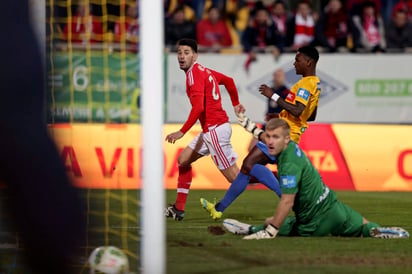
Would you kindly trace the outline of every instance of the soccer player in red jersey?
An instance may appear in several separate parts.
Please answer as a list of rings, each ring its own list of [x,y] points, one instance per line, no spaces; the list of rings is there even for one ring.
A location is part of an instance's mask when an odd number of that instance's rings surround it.
[[[192,107],[187,120],[179,131],[168,134],[165,139],[168,143],[174,143],[179,139],[199,120],[202,128],[202,132],[194,138],[190,144],[182,150],[178,158],[179,171],[177,187],[177,195],[176,202],[165,209],[165,216],[170,217],[176,220],[182,220],[184,216],[184,208],[189,191],[192,179],[192,169],[191,164],[200,158],[204,156],[210,155],[215,164],[228,181],[232,182],[240,171],[236,163],[237,159],[237,155],[230,142],[232,131],[226,111],[222,107],[221,96],[219,85],[224,85],[228,92],[236,114],[245,112],[245,108],[239,101],[237,89],[232,78],[211,69],[205,67],[197,63],[198,54],[197,51],[197,42],[192,39],[182,39],[178,41],[178,49],[177,53],[179,66],[186,74],[186,91]]]

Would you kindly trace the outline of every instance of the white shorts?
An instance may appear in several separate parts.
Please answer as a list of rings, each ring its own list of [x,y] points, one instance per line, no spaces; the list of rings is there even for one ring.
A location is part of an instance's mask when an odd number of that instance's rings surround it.
[[[236,163],[238,155],[234,150],[230,142],[232,131],[231,126],[228,122],[223,124],[218,126],[213,126],[209,128],[209,132],[206,133],[202,132],[195,137],[188,146],[195,151],[200,154],[205,156],[210,154],[215,164],[219,170],[223,170],[228,168]]]

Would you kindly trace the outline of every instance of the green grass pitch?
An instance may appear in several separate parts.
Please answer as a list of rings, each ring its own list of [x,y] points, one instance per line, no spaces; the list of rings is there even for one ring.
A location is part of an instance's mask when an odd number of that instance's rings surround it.
[[[181,273],[225,273],[347,273],[410,273],[412,266],[412,243],[410,239],[387,239],[324,237],[320,238],[278,237],[272,240],[256,241],[245,241],[238,236],[227,233],[223,235],[212,235],[208,233],[208,226],[221,225],[221,222],[214,222],[205,210],[201,208],[199,201],[201,196],[210,200],[222,198],[225,191],[191,190],[186,207],[186,215],[183,221],[179,222],[170,219],[166,219],[166,270],[168,274]],[[138,199],[139,193],[135,191],[113,191],[92,190],[82,192],[86,200],[88,196],[90,209],[93,213],[89,216],[88,239],[89,246],[85,249],[85,254],[91,252],[92,247],[104,242],[121,247],[127,244],[128,250],[133,257],[129,256],[132,271],[139,274],[139,242],[140,216]],[[363,214],[366,218],[385,226],[401,226],[412,233],[412,193],[404,192],[338,192],[338,198]],[[259,224],[274,212],[278,199],[272,192],[265,190],[246,190],[226,211],[223,218],[233,218],[253,224]],[[4,243],[14,244],[16,240],[15,235],[7,228],[7,213],[2,212],[0,227],[0,273],[28,273],[25,269],[20,250]],[[73,266],[75,273],[90,273],[83,261]],[[167,190],[165,203],[175,201],[175,190]],[[107,211],[108,208],[110,213],[101,215],[94,213]],[[126,210],[129,214],[118,214]],[[124,218],[129,218],[125,225]]]
[[[239,236],[228,233],[220,236],[210,235],[207,230],[208,226],[222,224],[212,220],[205,210],[201,208],[199,201],[200,197],[204,197],[210,200],[223,198],[224,191],[191,191],[188,200],[185,219],[181,222],[167,220],[167,273],[290,273],[410,273],[412,266],[412,243],[410,239],[383,239],[361,238],[323,237],[312,238],[292,237],[278,237],[273,240],[255,241],[245,241]],[[401,226],[412,233],[412,224],[411,215],[412,193],[370,192],[338,192],[338,198],[360,212],[368,219],[382,225]],[[271,216],[274,212],[278,199],[272,192],[264,190],[247,190],[226,210],[223,218],[233,218],[253,224],[261,224],[266,217]],[[174,201],[175,192],[168,191],[168,201]]]

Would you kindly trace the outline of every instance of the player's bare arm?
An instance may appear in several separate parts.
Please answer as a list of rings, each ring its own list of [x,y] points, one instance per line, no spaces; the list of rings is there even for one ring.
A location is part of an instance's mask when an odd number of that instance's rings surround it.
[[[279,106],[280,106],[296,117],[298,117],[301,115],[305,108],[305,105],[299,102],[296,102],[296,104],[291,104],[287,102],[281,98],[279,98],[277,102]]]
[[[292,209],[296,195],[294,194],[282,194],[281,198],[274,214],[274,216],[270,217],[265,220],[265,225],[269,225],[270,224],[276,227],[276,228],[280,228],[289,213]]]
[[[287,110],[288,112],[297,117],[299,117],[305,108],[305,107],[306,106],[299,102],[296,102],[296,104],[291,104],[287,102],[278,95],[276,96],[276,95],[274,91],[268,86],[264,84],[262,84],[259,88],[259,92],[266,97],[276,101],[280,107]],[[275,96],[277,98],[273,98]]]
[[[260,231],[246,236],[242,238],[246,240],[259,239],[272,239],[276,237],[279,231],[279,229],[287,217],[293,206],[296,194],[282,194],[281,198],[275,212],[274,216],[270,217],[265,220],[265,225],[266,227],[264,231]]]
[[[234,111],[237,116],[238,116],[239,113],[244,113],[246,111],[245,107],[241,104],[237,104],[239,105],[234,106]]]
[[[259,90],[260,93],[268,98],[271,98],[275,92],[270,87],[265,84],[261,84],[263,85],[260,85]]]
[[[168,142],[174,144],[176,141],[177,140],[183,137],[184,135],[185,134],[180,131],[177,131],[167,135],[165,139]]]
[[[301,115],[304,110],[306,106],[303,104],[299,102],[296,102],[296,104],[292,104],[287,102],[283,99],[282,98],[278,98],[276,102],[277,102],[280,107],[286,110],[293,115],[293,116],[298,117]],[[276,117],[271,117],[274,118]]]

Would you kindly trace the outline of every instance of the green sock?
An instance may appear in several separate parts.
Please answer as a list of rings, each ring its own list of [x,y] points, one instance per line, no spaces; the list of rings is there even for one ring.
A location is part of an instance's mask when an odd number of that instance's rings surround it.
[[[362,233],[363,237],[368,237],[372,236],[370,235],[370,231],[372,228],[376,228],[381,226],[379,225],[378,224],[373,222],[370,222],[368,223],[364,225],[363,224]]]
[[[265,225],[263,224],[261,225],[254,225],[250,226],[249,230],[249,234],[252,234],[265,229]]]

